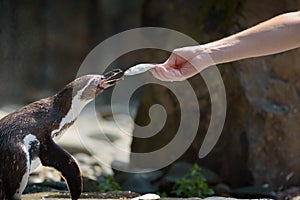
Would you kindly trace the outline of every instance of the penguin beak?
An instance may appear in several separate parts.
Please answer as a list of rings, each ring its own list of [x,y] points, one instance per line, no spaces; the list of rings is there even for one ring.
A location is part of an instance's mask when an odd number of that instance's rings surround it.
[[[110,87],[114,85],[121,80],[123,80],[122,76],[116,76],[122,73],[124,72],[120,69],[115,69],[111,71],[106,73],[103,75],[102,75],[98,85],[98,88],[101,90],[103,90]]]

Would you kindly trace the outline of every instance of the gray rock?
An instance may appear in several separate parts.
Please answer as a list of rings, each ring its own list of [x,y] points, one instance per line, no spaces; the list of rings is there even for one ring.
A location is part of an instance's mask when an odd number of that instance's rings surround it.
[[[177,180],[181,179],[182,178],[188,173],[189,173],[193,166],[192,164],[184,162],[177,162],[172,165],[166,174],[159,182],[159,186],[161,191],[172,191],[173,186]]]
[[[80,199],[85,200],[92,199],[96,200],[105,199],[131,199],[135,197],[139,196],[139,194],[129,191],[112,191],[114,192],[100,193],[94,193],[96,192],[90,193],[82,193]],[[43,192],[41,193],[27,194],[22,196],[22,199],[25,200],[39,200],[43,199],[52,200],[57,200],[68,199],[70,198],[70,194],[66,192]]]
[[[201,166],[200,167],[203,175],[206,179],[207,184],[211,185],[215,185],[221,182],[221,178],[213,171],[205,167]]]
[[[58,192],[56,191],[64,192],[68,191],[68,189],[66,183],[63,181],[57,182],[49,180],[47,180],[45,181],[40,183],[30,184],[27,185],[23,193],[25,194],[29,193],[46,192]]]
[[[190,172],[190,171],[193,167],[193,165],[189,163],[183,162],[175,162],[168,171],[166,175],[164,177],[162,181],[163,182],[167,182],[174,183],[179,179],[183,178],[186,174]]]
[[[260,184],[268,184],[274,188],[287,187],[300,184],[300,153],[299,136],[300,106],[299,95],[300,87],[299,80],[300,72],[299,68],[300,62],[299,56],[300,48],[285,53],[257,58],[246,59],[228,64],[218,65],[225,85],[228,109],[226,115],[226,120],[219,140],[211,152],[202,160],[204,165],[215,171],[230,185],[237,187],[251,183]],[[254,25],[280,13],[284,13],[300,6],[300,1],[275,1],[269,0],[263,1],[259,0],[245,1],[233,0],[229,3],[219,4],[216,9],[215,1],[209,1],[205,4],[201,1],[181,1],[161,1],[158,5],[157,1],[144,1],[143,23],[150,25],[156,22],[161,26],[179,30],[185,30],[185,34],[193,36],[200,44],[224,37],[228,34],[237,32]],[[151,152],[167,145],[175,136],[177,132],[177,126],[182,116],[181,108],[201,107],[201,121],[197,135],[188,151],[178,159],[192,161],[198,159],[198,153],[201,146],[211,119],[211,106],[207,89],[207,85],[203,83],[200,76],[195,76],[189,80],[199,100],[197,105],[179,105],[174,99],[174,95],[164,87],[158,86],[144,87],[141,103],[136,121],[140,124],[147,123],[149,105],[160,104],[164,106],[168,117],[163,129],[154,137],[145,139],[134,138],[132,144],[132,152]],[[151,60],[161,60],[160,55],[151,56]],[[195,124],[192,115],[185,118]],[[184,133],[189,134],[191,129],[186,128]],[[211,26],[212,12],[215,23]],[[140,134],[136,128],[134,135]],[[159,155],[162,159],[169,155]],[[187,20],[195,22],[189,24]],[[198,12],[200,7],[203,12]],[[179,21],[184,23],[173,23]],[[196,24],[201,24],[201,28]]]
[[[214,195],[222,195],[229,194],[231,192],[231,188],[227,185],[223,183],[220,183],[218,184],[212,188],[214,191],[215,192]]]
[[[130,165],[127,163],[119,161],[113,161],[111,165],[112,168],[114,173],[114,177],[117,182],[121,184],[130,178],[137,175],[137,174],[133,173],[125,172],[128,171],[129,171]],[[143,173],[138,173],[138,176],[139,176],[149,181],[150,182],[154,182],[162,177],[164,173],[160,170],[157,170],[155,171]],[[123,171],[115,170],[117,169],[123,169]]]
[[[300,198],[300,188],[299,186],[297,187],[293,187],[282,190],[283,191],[278,192],[277,197],[278,200],[287,200],[285,199],[299,200]]]
[[[229,194],[232,196],[238,198],[256,198],[254,199],[261,198],[265,198],[276,199],[276,193],[271,189],[266,187],[256,186],[249,186],[247,187],[239,188],[234,190]]]
[[[158,191],[158,185],[155,185],[151,183],[150,182],[145,176],[138,174],[134,174],[121,184],[121,188],[124,190],[128,190],[143,194],[148,193],[154,193]]]
[[[238,199],[225,197],[221,197],[215,196],[217,197],[208,197],[203,199],[206,200],[236,200]]]
[[[182,178],[187,174],[193,169],[193,164],[184,162],[177,162],[173,164],[167,173],[162,179],[160,182],[161,189],[167,191],[171,190],[174,183],[178,180]],[[206,179],[206,182],[210,185],[215,185],[219,183],[221,179],[220,178],[216,173],[209,169],[200,166],[203,175]]]
[[[83,192],[94,192],[96,191],[99,184],[98,182],[94,180],[87,177],[83,177]]]
[[[51,187],[38,185],[39,184],[28,184],[25,189],[23,193],[24,194],[31,194],[35,193],[48,192],[58,192],[60,191]]]

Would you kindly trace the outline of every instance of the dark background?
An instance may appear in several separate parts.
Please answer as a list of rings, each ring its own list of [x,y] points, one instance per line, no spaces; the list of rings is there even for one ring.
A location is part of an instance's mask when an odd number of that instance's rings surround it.
[[[299,10],[300,0],[275,1],[271,0],[190,0],[186,1],[180,0],[134,0],[126,1],[120,0],[52,1],[48,0],[42,1],[0,0],[0,106],[11,104],[24,104],[52,94],[74,78],[81,63],[90,51],[103,40],[119,32],[138,27],[149,26],[170,28],[189,35],[200,43],[212,41],[237,32],[272,17],[285,12]],[[299,49],[284,53],[255,59],[249,59],[219,66],[226,88],[228,105],[227,116],[223,133],[217,145],[211,153],[203,159],[198,159],[198,153],[210,119],[210,105],[208,92],[202,79],[198,77],[191,78],[190,81],[197,94],[203,118],[195,141],[186,153],[179,159],[192,163],[196,162],[213,170],[230,186],[235,187],[252,184],[267,184],[276,189],[300,184],[300,149],[299,140],[300,126],[300,73],[299,68],[300,62]],[[132,145],[132,152],[147,152],[165,145],[175,135],[174,124],[178,123],[179,109],[173,105],[172,96],[164,88],[154,85],[144,89],[136,122],[141,123],[147,120],[144,114],[151,103],[159,103],[171,108],[168,112],[168,121],[158,137],[152,137],[147,140],[134,138]],[[147,61],[158,62],[167,58],[168,52],[160,53],[141,51],[125,56],[115,61],[124,69],[137,62]]]

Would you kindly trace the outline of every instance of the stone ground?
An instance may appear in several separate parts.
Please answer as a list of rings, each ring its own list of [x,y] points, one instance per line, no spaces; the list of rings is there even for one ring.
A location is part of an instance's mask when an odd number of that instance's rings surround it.
[[[96,194],[90,193],[91,194],[86,193],[82,195],[81,200],[88,200],[92,199],[96,200],[101,199],[101,200],[106,199],[104,200],[124,199],[131,199],[135,198],[135,200],[143,199],[136,196],[136,194],[132,194],[129,192],[113,192],[111,193]],[[47,200],[64,200],[67,198],[69,198],[68,194],[54,193],[34,193],[36,194],[31,194],[23,195],[23,200],[38,200],[42,199]],[[205,198],[202,200],[237,200],[233,198],[219,197],[207,197],[209,198]],[[193,200],[201,200],[203,199],[201,198],[161,198],[159,199],[166,200],[182,200],[186,199]]]
[[[93,106],[89,106],[82,112],[75,125],[70,128],[66,132],[57,142],[68,151],[73,154],[80,163],[80,167],[84,176],[94,180],[103,174],[112,174],[111,163],[116,160],[126,164],[129,160],[130,146],[132,138],[133,124],[132,120],[129,119],[127,115],[122,114],[122,108],[119,108],[120,112],[114,115],[114,119],[110,115],[105,114],[105,117],[101,117],[93,112]],[[46,180],[51,180],[55,182],[60,182],[61,178],[58,172],[50,168],[41,167],[35,171],[37,171],[30,176],[29,183],[41,183]],[[112,194],[102,193],[84,193],[81,199],[131,199],[133,193],[128,194],[128,192],[121,192]],[[61,192],[59,193],[51,193],[46,192],[42,193],[24,194],[23,199],[28,200],[43,199],[56,200],[69,198],[69,196]],[[285,199],[300,200],[299,192],[299,188],[295,188],[283,194],[277,199]],[[15,110],[19,106],[10,106],[8,107],[0,108],[0,118]],[[216,197],[206,198],[206,200],[214,199],[221,200],[234,198]],[[181,199],[179,198],[161,198],[164,199]],[[291,194],[290,198],[286,198],[287,194]],[[200,199],[198,198],[188,198],[191,199]],[[87,190],[91,192],[96,190]]]

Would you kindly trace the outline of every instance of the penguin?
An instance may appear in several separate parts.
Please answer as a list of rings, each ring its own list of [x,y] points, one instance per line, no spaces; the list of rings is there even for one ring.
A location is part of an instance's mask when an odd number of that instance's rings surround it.
[[[83,108],[105,89],[114,85],[123,78],[115,77],[122,72],[119,68],[102,75],[86,75],[78,78],[66,85],[61,91],[50,97],[42,99],[25,106],[6,116],[0,120],[0,199],[15,200],[20,200],[23,192],[27,184],[29,175],[40,163],[45,166],[52,167],[59,171],[66,182],[72,199],[78,199],[82,191],[82,181],[80,169],[75,158],[62,148],[55,143],[54,139],[62,135],[64,131],[74,123]]]

